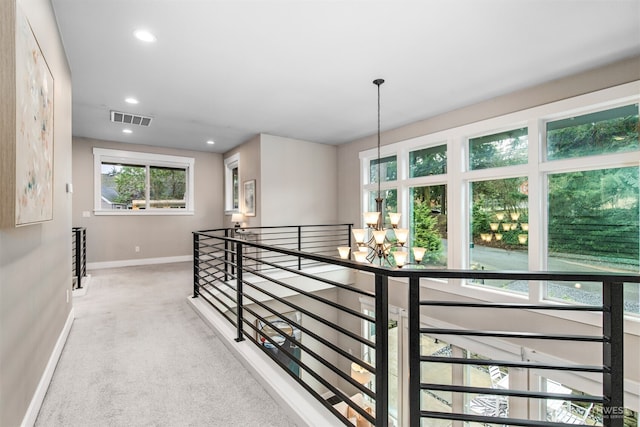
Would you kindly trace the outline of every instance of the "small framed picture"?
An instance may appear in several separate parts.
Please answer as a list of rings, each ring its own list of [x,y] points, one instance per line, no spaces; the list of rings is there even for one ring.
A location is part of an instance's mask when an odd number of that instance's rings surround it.
[[[244,216],[256,216],[256,193],[255,195],[256,180],[250,180],[244,182],[243,194],[244,200]]]

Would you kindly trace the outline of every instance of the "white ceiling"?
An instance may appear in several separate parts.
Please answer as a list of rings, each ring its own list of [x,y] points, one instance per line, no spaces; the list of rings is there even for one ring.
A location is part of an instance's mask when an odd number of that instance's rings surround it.
[[[390,129],[522,88],[640,54],[640,0],[306,0],[52,0],[72,71],[73,93],[73,135],[100,139],[223,153],[257,134],[264,133],[329,144],[341,144],[376,132],[377,109],[375,77],[387,80],[381,87],[382,129]],[[109,122],[111,109],[154,117],[150,128],[133,127],[133,134],[122,134],[123,125]],[[158,37],[154,44],[145,44],[132,36],[137,28],[148,29]],[[141,102],[133,107],[123,100],[131,95]],[[212,146],[204,144],[209,138],[217,142]]]

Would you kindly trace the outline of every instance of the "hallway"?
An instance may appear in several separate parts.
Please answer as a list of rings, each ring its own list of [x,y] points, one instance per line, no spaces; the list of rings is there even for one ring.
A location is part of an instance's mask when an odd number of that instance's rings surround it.
[[[75,320],[36,422],[36,426],[51,427],[120,426],[295,426],[292,422],[260,385],[228,351],[213,332],[187,304],[186,297],[191,291],[192,263],[179,263],[98,270],[92,270],[86,295],[74,297]]]

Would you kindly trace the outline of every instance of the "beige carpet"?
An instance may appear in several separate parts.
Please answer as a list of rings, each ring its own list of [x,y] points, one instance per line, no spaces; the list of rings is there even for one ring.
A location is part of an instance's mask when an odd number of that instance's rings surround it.
[[[294,426],[277,404],[240,364],[187,304],[185,297],[191,292],[192,268],[190,262],[92,271],[87,293],[74,298],[75,320],[35,426],[234,426]]]

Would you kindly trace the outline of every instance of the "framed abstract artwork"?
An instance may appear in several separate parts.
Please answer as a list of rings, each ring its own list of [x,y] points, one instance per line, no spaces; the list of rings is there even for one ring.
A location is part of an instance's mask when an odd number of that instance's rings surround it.
[[[8,96],[9,101],[15,103],[2,110],[3,122],[10,124],[2,134],[2,154],[5,158],[2,167],[3,193],[2,226],[21,226],[53,220],[54,106],[54,79],[41,49],[26,16],[16,4],[15,11],[15,44],[11,46],[3,45],[2,49],[13,53],[11,60],[6,63],[12,70],[2,69],[2,76],[14,76],[15,88]]]
[[[244,216],[256,216],[256,180],[245,181],[244,184],[243,192],[244,202]]]

